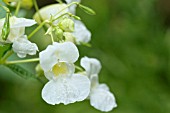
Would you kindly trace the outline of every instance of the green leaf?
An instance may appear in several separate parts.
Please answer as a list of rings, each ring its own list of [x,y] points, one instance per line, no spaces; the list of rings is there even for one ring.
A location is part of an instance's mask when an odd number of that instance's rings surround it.
[[[9,49],[11,49],[11,45],[9,44],[5,45],[1,45],[1,42],[0,44],[0,60],[2,58]]]
[[[12,64],[8,65],[4,65],[7,67],[15,73],[21,77],[25,79],[34,78],[36,78],[36,75],[30,72],[18,65]]]
[[[81,4],[77,5],[85,12],[90,15],[95,15],[96,14],[94,10],[88,7]]]

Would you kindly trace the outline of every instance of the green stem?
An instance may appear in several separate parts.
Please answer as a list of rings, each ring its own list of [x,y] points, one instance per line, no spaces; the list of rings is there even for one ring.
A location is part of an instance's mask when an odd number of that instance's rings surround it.
[[[38,31],[47,23],[47,21],[43,21],[33,32],[32,31],[30,35],[29,33],[28,39],[29,39]]]
[[[75,65],[75,67],[77,70],[84,71],[81,67]]]
[[[15,16],[17,16],[20,9],[21,3],[21,1],[18,1],[17,7],[15,12]]]
[[[54,38],[52,33],[50,34],[51,36],[52,44],[54,42]]]
[[[1,4],[0,5],[7,13],[10,13],[10,10],[6,7]]]
[[[62,0],[55,0],[59,3],[62,4],[63,3]]]
[[[37,12],[40,19],[40,23],[41,21],[42,23],[43,19],[39,11],[39,8],[36,0],[33,0],[33,2],[36,12]]]
[[[65,15],[73,16],[71,15],[73,14],[66,12],[68,13],[65,13],[54,19],[51,21],[53,22],[58,19]]]
[[[13,51],[11,50],[9,50],[4,56],[2,59],[2,60],[4,63],[6,59],[13,54]]]
[[[10,61],[6,61],[5,64],[11,64],[22,63],[35,62],[39,61],[39,58],[35,58],[31,59],[22,60]]]
[[[76,4],[76,5],[80,4],[77,2],[73,2],[69,4],[64,8],[55,14],[54,17],[66,9],[72,5]]]

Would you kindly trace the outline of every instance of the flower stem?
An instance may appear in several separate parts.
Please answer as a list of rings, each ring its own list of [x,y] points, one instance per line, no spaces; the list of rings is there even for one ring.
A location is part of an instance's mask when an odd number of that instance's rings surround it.
[[[43,21],[30,35],[29,33],[28,39],[29,39],[38,31],[45,25],[46,22],[47,24],[47,21]]]
[[[80,4],[77,2],[73,2],[69,4],[64,8],[55,14],[54,17],[66,9],[72,5],[76,4],[76,5]]]
[[[43,20],[41,14],[40,14],[38,5],[36,0],[33,0],[33,2],[36,12],[37,12],[40,19],[40,22],[44,21]]]
[[[6,59],[13,54],[13,51],[11,50],[9,50],[4,56],[2,59],[2,60],[4,63]]]
[[[54,42],[54,38],[52,33],[50,34],[51,36],[52,44]]]
[[[21,3],[21,1],[18,1],[17,6],[15,13],[15,16],[17,16],[20,9]]]
[[[22,60],[10,61],[6,61],[5,64],[11,64],[22,63],[35,62],[39,61],[39,58],[35,58],[31,59]]]

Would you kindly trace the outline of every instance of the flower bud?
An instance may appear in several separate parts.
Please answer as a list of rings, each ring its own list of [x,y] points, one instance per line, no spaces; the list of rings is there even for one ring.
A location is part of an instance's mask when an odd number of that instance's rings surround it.
[[[65,31],[63,35],[65,38],[66,43],[67,42],[71,42],[75,43],[75,38],[72,33],[66,32]]]
[[[59,28],[56,28],[55,34],[56,34],[58,40],[62,40],[63,36],[63,30]]]
[[[37,64],[37,66],[35,68],[37,76],[38,77],[44,74],[44,72],[40,65],[41,64]]]
[[[63,19],[59,24],[59,27],[66,32],[73,32],[74,30],[74,21],[68,18]]]

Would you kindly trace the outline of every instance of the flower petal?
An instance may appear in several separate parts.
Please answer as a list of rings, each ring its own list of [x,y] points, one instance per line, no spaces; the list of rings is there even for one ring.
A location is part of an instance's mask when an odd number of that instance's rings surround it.
[[[75,35],[76,41],[79,45],[80,42],[88,43],[91,39],[91,33],[81,21],[77,20],[73,21],[75,22],[75,28],[74,26],[75,31],[73,33],[74,37]]]
[[[55,47],[53,45],[49,45],[45,50],[40,52],[39,55],[40,60],[40,64],[43,70],[46,72],[52,69],[52,68],[58,61],[55,55]]]
[[[70,42],[66,42],[62,43],[54,43],[55,49],[56,47],[56,53],[55,51],[58,60],[61,62],[68,62],[73,63],[77,61],[79,56],[79,52],[77,48],[74,43]]]
[[[54,65],[59,62],[74,63],[76,60],[77,62],[78,56],[79,58],[79,53],[77,48],[72,42],[68,42],[60,43],[54,42],[53,45],[49,45],[44,51],[40,52],[40,63],[42,67],[45,72],[51,70]]]
[[[91,83],[91,88],[97,87],[99,84],[98,75],[96,74],[92,74],[94,75],[91,75],[89,79],[90,79]]]
[[[28,36],[24,35],[21,37],[16,39],[13,44],[12,47],[13,47],[13,51],[16,52],[19,57],[22,58],[26,57],[26,54],[33,55],[37,54],[36,53],[37,50],[38,52],[38,48],[36,44],[35,43],[31,43],[28,39],[27,41],[27,37]]]
[[[99,73],[101,69],[101,65],[99,61],[100,60],[98,60],[94,58],[83,57],[81,60],[81,66],[86,70],[87,74],[89,77],[94,74],[98,74]]]
[[[95,108],[101,111],[107,112],[112,110],[113,108],[117,107],[117,106],[114,95],[109,91],[102,88],[103,86],[98,85],[100,86],[92,90],[92,92],[90,94],[90,104]]]
[[[40,13],[43,20],[49,20],[51,16],[52,14],[52,16],[56,15],[55,18],[56,18],[67,12],[69,12],[67,8],[58,14],[56,14],[68,5],[65,4],[53,4],[46,6],[40,9],[39,12]],[[39,23],[41,22],[39,17],[38,13],[36,13],[33,18]],[[57,21],[54,22],[57,23]]]
[[[14,16],[13,16],[11,17],[10,18],[10,28],[16,28],[25,27],[29,27],[37,23],[34,21],[36,20],[23,18],[18,18]]]
[[[73,103],[77,101],[81,101],[85,99],[86,99],[89,94],[90,88],[90,82],[86,76],[80,75],[74,75],[72,76],[59,76],[58,79],[49,81],[44,87],[42,91],[42,98],[48,103],[53,105],[57,104],[62,103],[66,105],[67,104]]]

